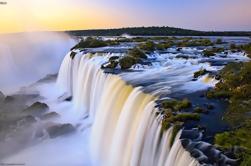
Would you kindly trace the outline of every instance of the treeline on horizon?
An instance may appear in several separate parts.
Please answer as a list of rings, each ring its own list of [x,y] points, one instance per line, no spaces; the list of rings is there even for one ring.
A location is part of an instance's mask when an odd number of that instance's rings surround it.
[[[165,27],[130,27],[126,28],[110,29],[105,29],[85,30],[79,30],[69,31],[65,32],[75,36],[119,36],[124,34],[128,34],[134,36],[251,36],[251,31],[201,31],[184,29],[164,26]]]

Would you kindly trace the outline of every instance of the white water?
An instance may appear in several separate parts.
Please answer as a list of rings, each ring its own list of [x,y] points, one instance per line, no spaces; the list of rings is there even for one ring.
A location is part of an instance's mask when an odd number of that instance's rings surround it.
[[[94,55],[78,53],[72,61],[69,53],[64,59],[60,68],[57,84],[51,83],[47,83],[33,86],[44,98],[43,101],[49,105],[51,111],[55,111],[62,116],[53,122],[70,123],[78,127],[77,132],[69,136],[65,136],[54,139],[46,139],[33,146],[27,148],[4,160],[7,163],[24,163],[29,166],[70,166],[87,165],[108,166],[127,165],[136,166],[187,166],[199,165],[197,161],[191,157],[189,152],[185,151],[179,138],[181,133],[178,134],[172,147],[169,142],[172,136],[172,127],[165,131],[161,132],[161,117],[154,114],[157,110],[154,102],[162,92],[169,93],[170,91],[175,92],[174,85],[184,85],[178,87],[179,91],[189,90],[199,88],[203,89],[209,86],[214,86],[216,80],[208,80],[207,76],[202,77],[196,81],[191,82],[191,78],[194,72],[203,67],[210,70],[219,70],[206,63],[199,63],[200,57],[198,56],[196,60],[192,59],[185,60],[179,59],[175,59],[176,53],[172,54],[156,55],[157,61],[150,66],[135,65],[133,68],[143,70],[143,72],[134,72],[117,75],[105,74],[100,68],[101,64],[107,61],[110,56],[121,56],[121,54],[110,54],[98,53]],[[20,84],[40,78],[46,73],[56,72],[63,54],[59,51],[69,46],[68,40],[61,40],[57,40],[55,36],[48,39],[55,39],[52,43],[43,39],[41,42],[34,42],[38,45],[26,47],[25,51],[21,51],[21,61],[24,57],[30,57],[31,59],[17,65],[17,53],[13,54],[9,48],[10,44],[6,47],[1,46],[1,60],[5,62],[0,66],[0,70],[3,80],[14,81],[20,80]],[[138,87],[134,88],[126,83],[124,80],[137,85],[146,82],[146,83],[159,78],[163,79],[147,86],[151,94],[143,93],[143,87]],[[63,99],[72,95],[73,97],[73,102],[65,102]],[[37,76],[30,79],[25,79],[25,73],[28,75]],[[33,71],[32,68],[39,68],[42,72]],[[54,47],[55,41],[60,41],[58,46]],[[53,48],[51,53],[45,50],[47,48]],[[28,61],[36,66],[27,66]],[[21,70],[23,74],[22,80],[19,76]],[[45,45],[46,42],[48,45],[40,48],[40,44]],[[29,38],[32,44],[35,40]],[[6,75],[9,71],[13,72],[9,75]],[[236,58],[232,54],[230,58]],[[41,51],[43,54],[36,54]],[[56,59],[53,58],[56,52]],[[196,51],[196,49],[186,51]]]
[[[170,140],[172,132],[172,128],[162,134],[161,131],[161,125],[159,121],[159,117],[154,116],[156,111],[154,100],[158,97],[143,93],[140,87],[134,88],[126,83],[118,76],[108,74],[104,74],[100,67],[104,58],[92,58],[87,54],[85,55],[77,54],[72,61],[68,53],[63,62],[59,74],[58,83],[62,91],[66,91],[68,95],[72,94],[74,106],[76,111],[83,116],[89,115],[93,122],[90,139],[91,143],[89,148],[92,158],[92,165],[116,166],[119,165],[126,166],[130,165],[134,166],[157,165],[161,166],[164,165],[170,166],[177,165],[182,166],[199,164],[182,148],[179,139],[179,135],[176,139],[176,143],[170,148]]]

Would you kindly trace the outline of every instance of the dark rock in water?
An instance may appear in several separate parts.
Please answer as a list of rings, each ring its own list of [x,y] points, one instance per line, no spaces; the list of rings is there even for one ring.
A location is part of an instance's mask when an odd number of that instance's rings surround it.
[[[215,74],[215,79],[218,80],[222,79],[221,78],[221,77],[218,73],[216,76]]]
[[[50,112],[50,113],[45,114],[41,116],[42,121],[43,120],[47,120],[59,117],[60,115],[58,113],[54,112]]]
[[[182,138],[194,140],[200,140],[201,136],[201,132],[197,129],[194,129],[190,130],[183,130],[180,138],[182,139]]]
[[[65,101],[72,101],[72,96],[70,96],[66,98]]]
[[[193,78],[192,81],[197,81],[198,79],[197,78]]]
[[[183,49],[180,47],[175,50],[177,51],[181,51]]]
[[[199,96],[200,98],[204,98],[205,96],[205,94],[200,94]]]
[[[66,135],[64,134],[69,134],[75,131],[75,127],[74,129],[73,125],[69,124],[58,124],[60,125],[55,125],[47,128],[47,131],[49,135],[51,138],[55,138],[59,136]]]
[[[207,109],[211,110],[214,109],[214,105],[210,104],[204,104],[207,108]]]
[[[36,122],[36,121],[35,117],[34,117],[30,115],[26,116],[17,121],[17,125],[20,126],[22,126],[29,125]]]
[[[76,54],[76,53],[72,51],[70,54],[71,59],[75,59],[74,58]]]
[[[181,55],[177,55],[176,58],[187,59],[189,59],[189,56],[188,55],[180,54]]]
[[[39,117],[47,111],[49,110],[49,108],[47,104],[38,102],[33,103],[30,107],[29,107],[24,110],[23,109],[23,113],[35,116],[38,116]]]
[[[209,112],[209,111],[205,109],[200,107],[196,107],[195,109],[194,107],[194,113],[199,113],[208,114]]]

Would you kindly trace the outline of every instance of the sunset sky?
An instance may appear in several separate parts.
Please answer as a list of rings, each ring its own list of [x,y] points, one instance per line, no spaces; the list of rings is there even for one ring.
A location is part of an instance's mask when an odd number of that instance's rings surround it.
[[[140,26],[168,26],[202,30],[251,30],[251,0],[0,0],[0,33],[27,31],[52,30],[64,30],[108,28],[127,27]],[[5,4],[2,2],[8,2]]]

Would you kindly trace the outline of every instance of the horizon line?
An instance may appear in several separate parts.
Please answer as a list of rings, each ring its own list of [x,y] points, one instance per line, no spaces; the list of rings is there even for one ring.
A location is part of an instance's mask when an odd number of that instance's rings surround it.
[[[178,29],[194,31],[203,32],[250,32],[251,34],[251,30],[207,30],[191,29],[187,28],[189,29],[179,27],[165,26],[129,26],[125,27],[120,27],[102,28],[94,28],[78,29],[74,29],[56,30],[29,30],[25,31],[7,32],[1,32],[0,30],[0,35],[2,35],[7,34],[5,35],[11,34],[28,33],[45,32],[62,32],[79,31],[87,31],[104,30],[113,30],[124,29],[141,28],[164,28],[162,27],[170,28],[174,28]]]

